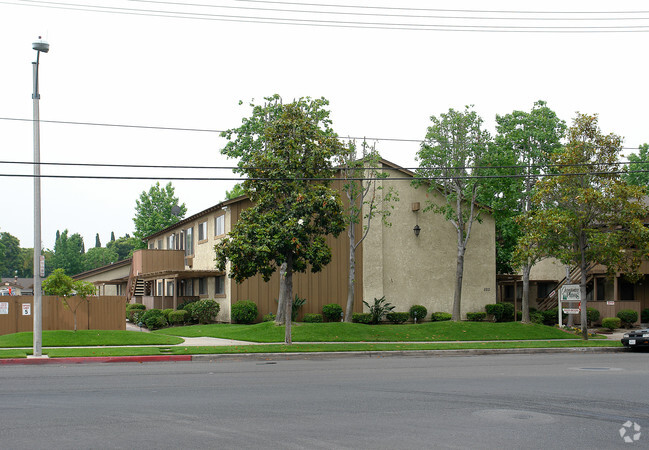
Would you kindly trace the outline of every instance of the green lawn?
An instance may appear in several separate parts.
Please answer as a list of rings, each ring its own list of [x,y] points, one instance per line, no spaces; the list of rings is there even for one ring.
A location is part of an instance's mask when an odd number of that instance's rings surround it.
[[[293,342],[389,342],[438,341],[505,340],[566,339],[578,339],[577,336],[549,326],[512,322],[506,323],[456,322],[446,321],[419,324],[389,325],[371,325],[348,323],[296,323],[292,328]],[[166,328],[152,333],[189,337],[205,336],[264,343],[284,342],[284,326],[276,326],[272,321],[253,325],[219,324]]]
[[[102,330],[79,330],[75,332],[67,330],[58,330],[54,331],[43,331],[42,336],[42,347],[90,346],[127,346],[150,345],[170,345],[182,343],[182,339],[174,336],[134,331]],[[27,347],[33,347],[33,336],[32,332],[22,332],[18,333],[0,336],[0,348]]]

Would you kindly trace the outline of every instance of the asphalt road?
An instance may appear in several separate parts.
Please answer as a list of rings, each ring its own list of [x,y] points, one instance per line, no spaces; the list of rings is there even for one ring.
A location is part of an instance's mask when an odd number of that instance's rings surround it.
[[[649,353],[615,354],[558,354],[412,358],[356,358],[291,361],[238,361],[174,363],[8,366],[0,368],[0,449],[126,448],[133,449],[200,448],[369,448],[576,449],[649,448]],[[640,431],[626,430],[625,436],[639,439],[626,445],[619,431],[628,419],[642,427]]]

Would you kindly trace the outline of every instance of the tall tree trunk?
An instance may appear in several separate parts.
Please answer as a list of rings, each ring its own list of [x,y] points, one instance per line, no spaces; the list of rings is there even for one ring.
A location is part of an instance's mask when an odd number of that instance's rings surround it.
[[[464,246],[459,246],[458,251],[457,263],[456,268],[456,282],[454,296],[453,309],[452,316],[452,320],[457,322],[461,320],[461,298],[462,288],[463,274],[464,258],[465,250]]]
[[[529,297],[530,275],[532,265],[528,260],[527,264],[523,266],[522,273],[523,288],[522,297],[522,316],[521,323],[530,323],[529,302]],[[516,302],[516,299],[513,300]]]
[[[585,234],[582,230],[580,241],[581,259],[581,273],[580,282],[581,304],[581,325],[582,337],[584,340],[588,340],[587,317],[587,307],[586,290],[587,276],[586,269],[587,271],[586,252],[586,239]]]
[[[286,285],[284,281],[286,277],[287,267],[287,263],[285,262],[281,264],[279,273],[280,275],[280,279],[279,294],[277,312],[275,322],[278,326],[284,324],[285,320],[285,301],[287,297],[286,289]]]
[[[348,234],[350,243],[349,254],[349,262],[348,285],[348,292],[345,316],[344,318],[345,322],[352,322],[352,318],[355,293],[355,226],[354,222],[349,224]]]
[[[292,273],[292,265],[293,267],[292,254],[287,259],[287,263],[285,276],[281,279],[280,283],[284,283],[285,287],[284,291],[286,296],[284,300],[285,314],[285,344],[289,345],[292,344],[292,335],[291,331],[292,325],[292,294],[293,290]]]

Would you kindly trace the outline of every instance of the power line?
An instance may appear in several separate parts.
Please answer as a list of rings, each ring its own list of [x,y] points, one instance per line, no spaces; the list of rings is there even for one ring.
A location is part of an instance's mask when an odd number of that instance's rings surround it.
[[[207,133],[222,133],[228,130],[193,128],[156,126],[142,125],[123,124],[92,122],[69,121],[55,120],[46,120],[40,119],[40,123],[46,123],[72,125],[77,125],[121,128],[144,129],[171,131],[204,132]],[[426,139],[388,138],[365,136],[345,136],[347,137],[337,136],[343,140],[363,140],[393,142],[405,142],[422,143]],[[0,117],[0,120],[12,121],[33,122],[33,119],[28,119],[4,117]],[[622,150],[637,150],[637,147],[621,147]]]
[[[447,9],[412,8],[395,8],[343,5],[312,4],[289,2],[254,2],[265,4],[281,4],[295,6],[315,6],[329,8],[343,8],[361,10],[404,11],[417,11],[419,14],[402,14],[371,12],[318,10],[308,9],[283,9],[263,7],[250,7],[226,5],[216,5],[182,2],[147,0],[130,0],[131,2],[167,5],[197,7],[219,9],[249,10],[260,11],[316,14],[358,16],[411,18],[424,19],[454,19],[477,20],[518,20],[541,21],[609,21],[632,20],[648,20],[648,17],[517,17],[471,16],[461,15],[457,16],[443,15],[422,15],[421,12],[449,13],[501,13],[524,14],[525,11],[514,12],[510,11],[451,10]],[[566,14],[561,12],[548,12],[548,14]],[[649,13],[644,11],[640,13]]]
[[[500,25],[493,26],[481,25],[434,24],[408,23],[370,22],[360,22],[332,20],[296,19],[283,17],[264,17],[222,14],[213,14],[114,7],[70,3],[24,0],[18,3],[5,1],[0,2],[6,4],[54,9],[154,17],[235,22],[308,26],[315,27],[324,27],[423,31],[488,32],[547,33],[594,33],[649,32],[649,26],[630,26],[626,25],[608,26],[514,26]]]

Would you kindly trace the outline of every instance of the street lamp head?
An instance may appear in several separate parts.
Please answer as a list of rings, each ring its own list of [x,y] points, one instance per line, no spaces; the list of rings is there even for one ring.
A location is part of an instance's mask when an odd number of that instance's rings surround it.
[[[32,43],[32,48],[38,52],[48,53],[49,49],[49,45],[46,41],[42,40],[40,36],[39,35],[39,40],[35,42]]]

